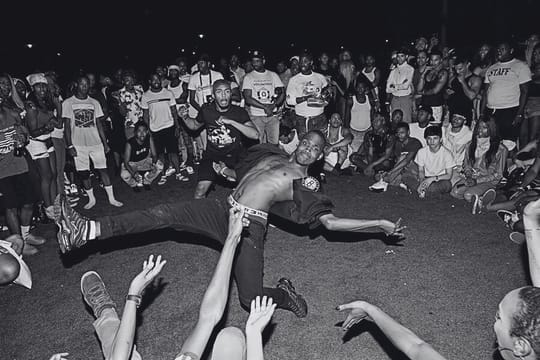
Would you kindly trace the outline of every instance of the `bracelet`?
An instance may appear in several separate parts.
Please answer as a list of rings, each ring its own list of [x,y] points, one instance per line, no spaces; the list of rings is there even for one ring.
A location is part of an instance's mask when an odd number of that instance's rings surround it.
[[[133,295],[128,294],[126,297],[126,301],[134,301],[136,304],[136,306],[138,309],[141,303],[142,299],[143,298],[139,295]]]
[[[67,149],[70,149],[75,148],[73,147],[75,146],[71,145],[67,147],[69,148]]]

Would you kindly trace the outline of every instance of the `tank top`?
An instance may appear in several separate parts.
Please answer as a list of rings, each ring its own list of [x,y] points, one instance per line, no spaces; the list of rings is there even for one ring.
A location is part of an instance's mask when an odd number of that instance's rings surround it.
[[[370,81],[373,85],[373,83],[375,79],[375,73],[376,67],[374,67],[371,72],[366,72],[365,69],[367,68],[363,68],[362,70],[362,74],[364,74]]]
[[[144,144],[139,144],[134,136],[133,138],[132,138],[128,140],[129,144],[130,144],[131,148],[130,162],[138,162],[147,158],[150,153],[150,138],[148,135],[147,137],[143,143]]]
[[[448,99],[448,106],[451,113],[453,110],[464,111],[466,112],[467,120],[472,116],[473,102],[472,100],[468,98],[464,91],[462,86],[457,77],[456,77],[450,82],[450,87],[454,92]],[[472,76],[472,75],[470,75],[464,80],[467,84]]]
[[[368,130],[371,126],[371,105],[366,95],[366,101],[363,103],[359,103],[355,96],[352,96],[353,104],[351,110],[351,115],[350,128],[356,131],[364,131]]]
[[[430,95],[423,95],[422,97],[422,101],[423,105],[429,106],[432,107],[442,106],[444,101],[443,96],[443,91],[441,90],[438,94]],[[430,90],[434,89],[437,84],[439,80],[439,74],[432,79],[433,80],[428,81],[426,76],[424,87],[424,90]]]
[[[336,141],[330,141],[330,125],[328,125],[326,132],[327,136],[327,140],[330,145],[336,144],[337,143],[344,139],[344,138],[342,135],[342,126],[339,127],[338,133],[338,137]]]

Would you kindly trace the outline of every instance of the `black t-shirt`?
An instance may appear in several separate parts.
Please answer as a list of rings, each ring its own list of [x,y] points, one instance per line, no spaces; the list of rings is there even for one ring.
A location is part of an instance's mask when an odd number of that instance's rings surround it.
[[[130,144],[131,148],[130,162],[137,162],[147,158],[150,153],[150,138],[148,135],[143,143],[144,144],[139,144],[134,136],[133,138],[132,138],[128,140],[129,144]]]
[[[216,108],[216,104],[212,102],[203,105],[196,118],[197,122],[203,123],[207,133],[207,145],[206,152],[210,154],[215,154],[219,155],[228,154],[242,148],[242,140],[243,134],[237,129],[230,125],[218,125],[216,121],[221,117],[236,121],[243,124],[251,120],[247,111],[240,107],[231,104],[229,108],[226,112],[219,112]]]

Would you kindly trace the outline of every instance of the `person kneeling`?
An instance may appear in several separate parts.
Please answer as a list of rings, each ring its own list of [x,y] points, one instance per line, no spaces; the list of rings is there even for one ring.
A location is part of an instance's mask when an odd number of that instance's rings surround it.
[[[138,122],[135,128],[135,136],[128,140],[125,146],[124,161],[121,168],[121,178],[138,193],[143,186],[146,190],[150,190],[150,185],[159,175],[163,169],[163,163],[157,159],[157,154],[152,137],[149,133],[148,125],[143,122]],[[145,172],[144,176],[139,172]]]
[[[438,126],[429,126],[423,134],[428,145],[419,150],[415,158],[415,162],[419,169],[417,177],[409,174],[402,179],[409,190],[416,190],[420,198],[429,197],[438,194],[450,193],[452,186],[450,180],[452,176],[455,163],[451,152],[442,145],[441,141],[442,135],[442,129]]]

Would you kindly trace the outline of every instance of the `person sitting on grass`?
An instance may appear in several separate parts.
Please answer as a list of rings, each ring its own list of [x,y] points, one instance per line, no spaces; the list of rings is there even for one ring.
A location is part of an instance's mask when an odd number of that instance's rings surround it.
[[[402,178],[404,174],[411,174],[408,176],[416,176],[418,173],[418,167],[414,161],[416,154],[422,147],[422,146],[419,140],[410,136],[409,123],[401,122],[396,125],[396,140],[393,151],[393,157],[396,161],[394,167],[387,171],[376,175],[375,179],[378,181],[382,180],[392,186],[403,186]],[[393,110],[395,112],[400,110]]]
[[[448,193],[452,190],[451,180],[455,163],[451,152],[443,146],[441,141],[442,135],[442,131],[440,126],[430,126],[425,129],[424,136],[428,145],[417,151],[415,162],[418,166],[418,176],[412,176],[408,174],[402,180],[411,192],[416,190],[420,198],[430,197],[437,195]]]
[[[106,360],[138,360],[143,359],[134,345],[137,315],[137,308],[140,306],[144,289],[157,277],[166,263],[159,255],[154,261],[154,256],[150,255],[143,265],[143,270],[131,282],[125,304],[122,319],[118,317],[117,308],[99,274],[94,271],[86,272],[81,279],[81,290],[84,300],[92,310],[96,320],[93,324],[101,344],[103,355]],[[190,334],[184,342],[175,360],[197,360],[201,358],[215,327],[221,321],[228,299],[232,265],[237,246],[240,241],[242,230],[249,225],[249,221],[243,209],[232,208],[229,212],[229,232],[213,275],[203,297],[198,320]],[[251,303],[250,313],[245,328],[246,335],[237,327],[228,327],[221,330],[213,343],[212,359],[243,360],[248,359],[263,360],[262,332],[271,319],[276,307],[271,298],[257,296]],[[54,354],[51,359],[64,359],[69,353]]]
[[[390,130],[394,133],[398,130],[397,125],[402,122],[403,122],[403,111],[400,109],[396,109],[392,111],[390,125]]]
[[[474,131],[474,135],[470,144],[466,149],[463,163],[462,170],[458,175],[459,177],[451,192],[452,196],[458,199],[464,199],[469,202],[473,202],[472,214],[477,214],[494,200],[496,196],[495,188],[499,183],[502,178],[506,163],[508,152],[507,148],[502,144],[497,134],[496,124],[492,118],[484,118],[477,121]]]
[[[465,125],[466,115],[456,112],[451,115],[451,119],[449,124],[445,124],[442,128],[443,137],[442,141],[444,146],[451,152],[454,158],[456,165],[454,169],[454,178],[451,180],[453,185],[459,180],[459,175],[462,169],[466,150],[473,137],[473,133],[467,125]]]
[[[159,175],[163,169],[164,165],[158,158],[153,139],[149,132],[148,125],[143,121],[136,123],[135,130],[135,136],[127,140],[124,153],[124,161],[121,167],[121,177],[135,192],[139,192],[142,187],[150,191],[150,185]],[[143,177],[140,172],[145,173]]]
[[[349,157],[352,150],[351,149],[350,145],[353,139],[353,137],[349,129],[342,126],[343,124],[341,117],[338,113],[335,113],[330,116],[329,124],[325,133],[327,144],[324,150],[325,156],[324,170],[338,174],[342,174],[344,170],[349,168],[350,164]]]
[[[357,168],[357,172],[363,172],[365,176],[373,177],[376,173],[390,170],[393,165],[392,157],[395,138],[389,131],[384,115],[377,113],[372,119],[372,127],[365,135],[363,144],[358,151],[350,156],[350,160]]]
[[[424,131],[429,125],[432,120],[432,111],[431,107],[419,106],[417,113],[417,122],[412,123],[408,126],[410,126],[410,136],[417,139],[421,142],[424,148],[427,144],[424,135]]]
[[[499,303],[495,317],[494,329],[498,354],[505,360],[537,360],[540,355],[540,199],[528,204],[523,211],[530,272],[532,286],[526,286],[515,289],[507,293]],[[348,312],[346,319],[342,322],[342,330],[347,331],[363,320],[373,321],[390,341],[411,360],[445,360],[446,358],[409,329],[399,323],[378,307],[367,302],[360,300],[337,306],[336,309],[341,312]]]

